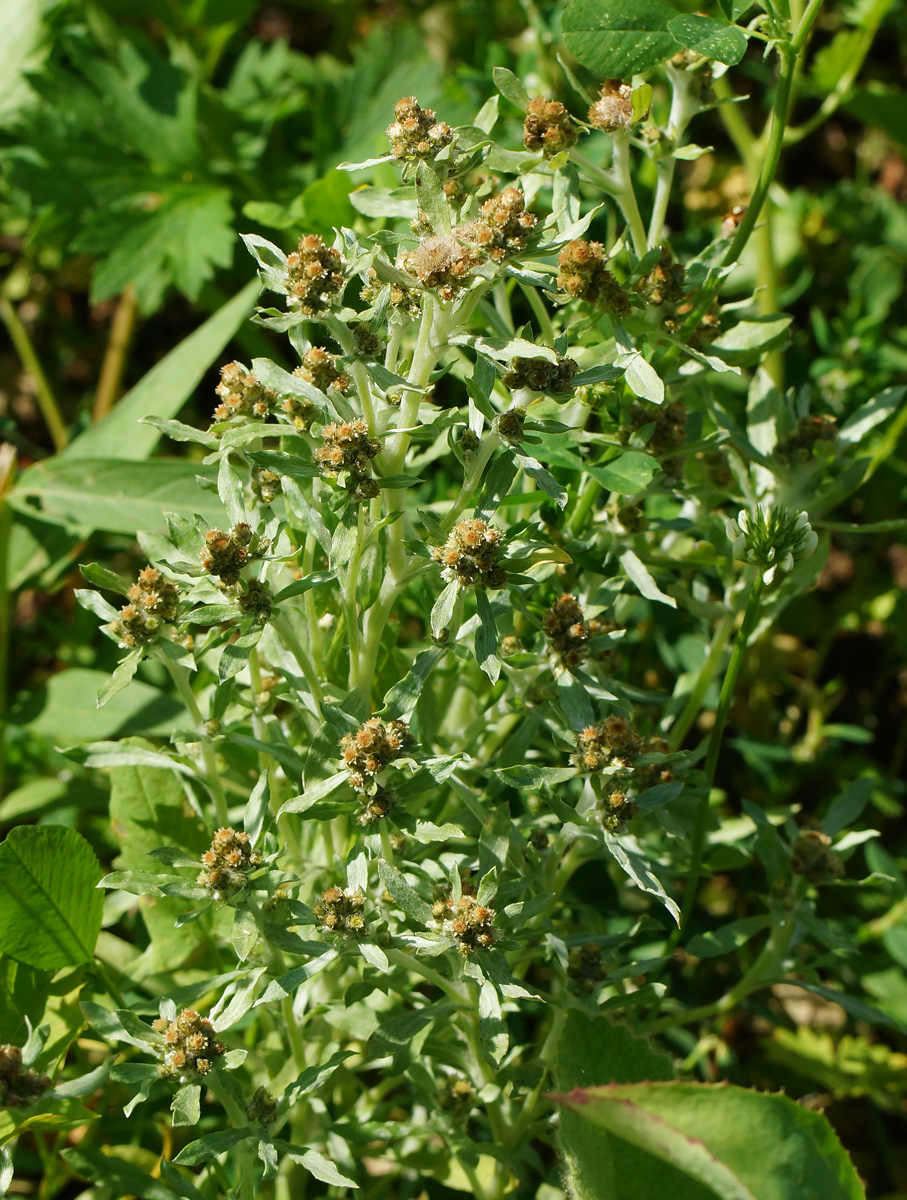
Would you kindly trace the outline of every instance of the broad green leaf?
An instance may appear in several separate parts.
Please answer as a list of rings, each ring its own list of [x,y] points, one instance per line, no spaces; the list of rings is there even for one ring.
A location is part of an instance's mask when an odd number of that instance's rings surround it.
[[[825,1117],[802,1107],[786,1096],[761,1093],[727,1084],[674,1083],[633,1083],[581,1088],[554,1098],[557,1102],[585,1120],[679,1170],[724,1200],[863,1200],[864,1193],[854,1168]]]
[[[440,178],[428,163],[420,160],[416,165],[415,184],[417,204],[425,213],[436,236],[446,236],[450,234],[451,228],[450,208]]]
[[[623,368],[625,381],[635,395],[656,404],[664,402],[665,392],[664,384],[655,370],[638,350],[620,354],[616,360],[616,365]]]
[[[668,22],[678,14],[666,0],[573,0],[563,14],[562,29],[568,50],[586,67],[604,77],[625,79],[656,66],[677,53],[677,43],[668,29]]]
[[[397,905],[413,920],[421,924],[427,924],[432,918],[431,908],[414,890],[399,870],[392,864],[383,859],[378,859],[378,866],[380,878]]]
[[[675,1073],[670,1059],[624,1025],[614,1023],[604,1016],[591,1017],[576,1009],[566,1012],[563,1026],[555,1047],[552,1068],[557,1088],[562,1091],[599,1084],[673,1079]],[[685,1193],[681,1195],[669,1185],[684,1179],[655,1161],[646,1179],[638,1169],[651,1163],[634,1147],[625,1145],[567,1110],[561,1112],[559,1135],[572,1194],[579,1200],[601,1200],[602,1196],[626,1197],[630,1200],[647,1200],[654,1195],[671,1196],[672,1200],[695,1200]],[[634,1181],[642,1179],[636,1191],[632,1190]]]
[[[248,1126],[240,1129],[224,1129],[216,1131],[192,1142],[183,1148],[173,1161],[178,1164],[188,1166],[195,1166],[208,1161],[250,1137],[258,1135],[258,1126]]]
[[[494,67],[492,73],[494,84],[502,95],[523,112],[527,111],[530,98],[524,84],[513,72],[503,67]]]
[[[49,1133],[60,1132],[87,1124],[97,1118],[99,1114],[88,1109],[76,1098],[53,1098],[39,1100],[36,1104],[22,1108],[0,1108],[0,1146],[28,1130],[33,1130],[38,1134],[45,1130]]]
[[[733,365],[745,366],[754,365],[765,352],[779,345],[785,340],[788,328],[792,320],[790,316],[768,315],[742,321],[715,340],[709,347],[710,353]]]
[[[144,376],[102,421],[90,427],[67,447],[62,456],[67,460],[113,458],[139,460],[148,458],[159,440],[160,432],[151,426],[138,424],[141,418],[152,415],[167,418],[177,414],[236,331],[250,314],[260,289],[255,279],[171,351]],[[133,524],[131,530],[150,528],[145,524]]]
[[[193,1126],[197,1124],[200,1118],[200,1107],[201,1089],[199,1084],[190,1083],[183,1086],[175,1093],[171,1105],[171,1123],[174,1127],[179,1126]]]
[[[747,38],[742,28],[694,13],[675,17],[668,22],[668,30],[682,46],[709,59],[717,60],[727,65],[736,65],[746,52]]]
[[[16,826],[0,846],[0,951],[20,961],[41,969],[57,969],[78,965],[92,960],[101,922],[104,895],[95,888],[101,877],[100,865],[90,845],[74,830],[59,826]]]
[[[676,600],[662,592],[643,563],[632,550],[627,550],[620,557],[621,564],[628,577],[635,585],[642,595],[651,600],[665,604],[673,608],[677,607]]]
[[[711,957],[730,954],[748,941],[757,934],[771,926],[771,918],[766,914],[744,918],[731,922],[708,932],[694,936],[686,945],[686,949],[693,955],[700,957]]]
[[[143,682],[133,680],[128,689],[114,696],[101,710],[97,711],[97,695],[110,679],[106,673],[84,668],[71,668],[51,676],[46,685],[19,699],[11,715],[11,721],[37,735],[66,746],[133,733],[166,734],[177,728],[185,713],[183,705],[173,697]]]
[[[456,580],[451,580],[439,595],[432,609],[430,620],[432,635],[438,639],[449,627],[460,591],[459,585]],[[452,634],[456,635],[456,630],[451,630]]]
[[[585,466],[584,470],[605,487],[622,495],[632,495],[645,489],[660,469],[657,460],[647,454],[636,452],[628,452],[602,466]]]
[[[199,488],[196,477],[213,478],[212,470],[186,460],[162,460],[143,462],[102,458],[73,461],[64,455],[35,464],[26,470],[9,496],[10,504],[22,512],[35,513],[34,500],[40,505],[40,511],[47,520],[83,531],[98,530],[135,535],[137,530],[153,533],[165,533],[167,529],[164,511],[169,510],[188,516],[198,511],[213,527],[223,520],[223,509],[215,497]]]

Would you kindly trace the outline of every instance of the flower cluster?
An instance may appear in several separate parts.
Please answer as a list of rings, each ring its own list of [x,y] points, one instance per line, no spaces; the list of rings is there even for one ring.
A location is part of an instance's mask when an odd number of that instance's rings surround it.
[[[450,301],[467,285],[473,271],[481,263],[481,256],[476,247],[465,244],[454,231],[454,235],[427,237],[413,250],[399,256],[397,264],[416,277],[424,288],[436,291],[442,300]]]
[[[578,141],[578,132],[562,102],[537,98],[530,101],[527,107],[527,114],[524,122],[523,143],[527,150],[534,152],[542,151],[546,158],[551,158],[565,150],[569,150]]]
[[[571,763],[585,771],[597,771],[610,764],[629,768],[641,747],[641,740],[624,716],[611,715],[598,725],[589,726],[576,736],[577,751],[571,756]]]
[[[277,1101],[273,1094],[264,1086],[258,1086],[246,1108],[246,1115],[249,1123],[258,1123],[266,1128],[274,1121],[277,1111]]]
[[[419,317],[421,307],[421,297],[417,289],[408,287],[396,280],[386,284],[380,279],[375,267],[369,267],[364,277],[366,281],[360,292],[360,297],[370,305],[376,305],[385,287],[388,291],[388,301],[391,307],[411,318]]]
[[[474,1106],[476,1099],[475,1089],[467,1079],[460,1076],[450,1076],[445,1081],[444,1087],[437,1093],[437,1103],[440,1108],[456,1115],[463,1115]]]
[[[280,475],[267,469],[253,464],[251,469],[250,486],[253,494],[262,506],[270,506],[274,500],[281,492]]]
[[[495,431],[502,440],[512,445],[517,445],[522,441],[526,415],[526,410],[519,406],[514,406],[495,418],[493,422],[493,427]]]
[[[357,891],[334,886],[326,890],[313,907],[313,911],[320,920],[323,932],[353,936],[362,936],[366,931],[366,925],[363,913],[365,898]]]
[[[591,639],[619,629],[618,623],[611,621],[603,622],[595,618],[586,621],[582,608],[573,594],[565,594],[558,598],[543,616],[543,628],[557,668],[569,670],[579,667],[589,653],[588,643]]]
[[[797,835],[792,847],[791,868],[796,874],[802,875],[808,883],[817,884],[837,879],[843,875],[844,869],[842,861],[838,854],[831,850],[832,838],[817,828],[804,828]]]
[[[595,983],[604,977],[604,967],[601,946],[591,940],[581,946],[575,947],[569,951],[567,967],[567,977],[574,982],[576,991],[586,994],[593,992]]]
[[[254,558],[266,554],[270,546],[268,539],[260,538],[247,523],[237,523],[228,533],[216,528],[206,532],[199,557],[205,571],[218,579],[222,586],[233,586],[239,582],[242,569]]]
[[[121,609],[117,618],[111,625],[111,630],[121,644],[129,648],[148,644],[156,638],[164,626],[177,620],[179,605],[179,592],[176,586],[166,580],[159,570],[150,566],[140,572],[137,582],[129,590],[128,597],[130,602]]]
[[[675,262],[667,249],[663,249],[658,263],[636,285],[636,290],[652,305],[659,306],[678,303],[684,297],[685,268],[682,263]]]
[[[341,393],[347,391],[350,385],[350,378],[336,367],[337,357],[323,347],[313,346],[303,354],[301,365],[294,370],[293,374],[325,392],[332,386]]]
[[[210,1022],[191,1009],[184,1009],[172,1022],[162,1017],[153,1022],[153,1028],[163,1035],[167,1048],[163,1061],[157,1069],[161,1077],[187,1082],[196,1076],[205,1076],[211,1071],[213,1061],[224,1054],[225,1048],[217,1038]]]
[[[563,398],[573,392],[572,381],[578,370],[578,366],[574,359],[558,355],[556,363],[542,357],[516,357],[511,360],[508,371],[503,378],[504,385],[511,390],[526,389]]]
[[[316,316],[331,305],[342,291],[345,281],[340,252],[328,247],[319,235],[306,235],[300,240],[297,250],[287,257],[287,287],[291,302],[305,316]]]
[[[624,84],[617,80],[606,80],[602,86],[599,99],[590,107],[588,114],[589,123],[596,128],[608,133],[629,128],[633,121],[632,89],[630,85]]]
[[[404,97],[395,104],[394,111],[395,120],[386,130],[393,155],[402,161],[431,160],[443,149],[453,142],[453,131],[447,123],[437,121],[436,114],[432,109],[423,109],[413,97]]]
[[[638,807],[622,790],[616,789],[600,801],[597,809],[598,815],[604,829],[612,833],[616,832],[624,826],[626,822],[636,816],[638,812]]]
[[[213,412],[214,421],[225,421],[235,417],[251,417],[266,418],[277,399],[276,393],[262,384],[255,375],[238,361],[225,364],[221,369],[221,379],[215,390],[220,402]]]
[[[646,444],[655,456],[666,454],[677,449],[686,439],[686,426],[687,414],[685,406],[679,401],[673,401],[664,406],[635,402],[630,406],[627,416],[627,422],[631,431],[635,432],[651,426]]]
[[[378,717],[368,719],[355,733],[345,734],[340,743],[344,763],[350,769],[350,784],[357,792],[366,792],[368,781],[373,779],[391,763],[414,745],[414,739],[407,723],[401,720],[393,720],[386,723]]]
[[[627,315],[630,310],[629,302],[625,293],[607,267],[608,259],[602,244],[575,238],[561,250],[558,259],[557,285],[560,290],[574,297],[618,315]]]
[[[816,445],[822,443],[833,443],[837,437],[836,420],[832,415],[818,415],[801,417],[795,430],[777,445],[776,452],[779,456],[791,459],[798,459],[804,462],[813,458]]]
[[[463,895],[455,904],[452,898],[438,900],[432,907],[432,914],[442,932],[455,940],[460,953],[465,956],[473,951],[491,948],[497,934],[494,926],[495,910],[479,903],[475,896]]]
[[[502,550],[502,533],[481,518],[471,518],[456,523],[443,546],[432,547],[431,553],[433,558],[443,566],[442,577],[449,582],[455,581],[464,587],[472,586],[496,589],[503,588],[507,582],[506,572],[501,564]]]
[[[761,505],[751,511],[741,510],[736,520],[727,522],[727,535],[733,543],[734,558],[756,564],[762,571],[763,582],[767,585],[773,581],[777,571],[788,572],[793,569],[795,560],[809,557],[816,548],[818,537],[811,527],[806,512],[796,512],[783,506],[771,503]]]
[[[525,199],[521,189],[510,187],[483,203],[476,219],[458,227],[453,234],[477,248],[483,257],[497,263],[524,250],[537,225],[537,216],[525,210]]]
[[[361,796],[362,805],[357,815],[357,819],[360,825],[370,825],[386,818],[393,806],[395,798],[394,793],[380,786],[375,789],[374,794]]]
[[[273,595],[269,586],[266,582],[254,578],[243,582],[237,599],[238,607],[243,614],[252,617],[259,623],[267,622],[271,617],[273,609]]]
[[[33,1103],[52,1086],[51,1081],[47,1076],[41,1075],[30,1069],[23,1070],[22,1053],[21,1048],[8,1044],[2,1044],[0,1048],[0,1106],[11,1108],[25,1107]]]
[[[198,885],[211,892],[215,900],[229,899],[247,886],[249,873],[261,865],[261,856],[253,850],[247,834],[243,832],[237,832],[231,828],[219,828],[215,833],[210,848],[201,856],[205,868],[197,878]]]
[[[358,418],[348,422],[327,424],[321,433],[325,444],[314,452],[313,456],[323,475],[334,477],[342,473],[347,473],[347,489],[352,499],[359,501],[374,498],[379,492],[379,486],[371,476],[371,460],[381,452],[382,442],[370,438],[365,422]]]

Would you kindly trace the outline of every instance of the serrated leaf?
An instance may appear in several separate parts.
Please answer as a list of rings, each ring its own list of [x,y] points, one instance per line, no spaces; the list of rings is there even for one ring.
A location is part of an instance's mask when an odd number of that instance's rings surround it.
[[[626,79],[657,66],[675,54],[677,43],[668,30],[668,22],[677,15],[675,9],[664,0],[572,0],[562,16],[562,30],[567,48],[583,65],[602,77]]]
[[[101,867],[88,842],[74,830],[56,825],[19,826],[11,830],[0,847],[0,951],[19,961],[38,968],[56,970],[91,961],[101,925],[104,895],[95,887],[101,878]]]

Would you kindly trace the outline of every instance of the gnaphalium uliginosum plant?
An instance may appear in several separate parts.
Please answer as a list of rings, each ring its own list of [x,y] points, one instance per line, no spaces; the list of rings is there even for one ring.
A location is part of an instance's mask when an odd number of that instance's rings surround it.
[[[155,852],[159,868],[108,875],[107,888],[185,901],[174,976],[155,1020],[85,1011],[130,1057],[112,1076],[140,1087],[134,1102],[172,1103],[174,1125],[204,1121],[203,1134],[178,1154],[201,1195],[321,1195],[330,1184],[372,1196],[416,1196],[429,1176],[488,1200],[547,1179],[584,1195],[574,1143],[563,1176],[544,1146],[557,1142],[548,1091],[578,1082],[562,1064],[567,1037],[599,1038],[583,1018],[606,1011],[655,1034],[725,1012],[791,965],[809,971],[810,946],[797,922],[846,867],[821,828],[724,832],[746,862],[761,855],[771,878],[763,950],[727,993],[692,1015],[671,995],[668,952],[681,939],[704,868],[705,834],[725,821],[707,802],[735,680],[747,640],[816,575],[823,556],[808,522],[840,499],[855,432],[837,431],[756,373],[749,385],[773,420],[757,451],[730,411],[748,380],[720,347],[741,317],[715,301],[733,231],[725,231],[696,262],[678,263],[662,228],[667,198],[660,182],[647,233],[633,188],[631,154],[667,153],[648,85],[606,84],[584,123],[544,96],[526,102],[523,151],[498,147],[496,99],[466,129],[452,129],[411,97],[398,102],[388,133],[403,189],[353,192],[363,211],[387,206],[389,226],[370,236],[342,228],[331,246],[309,234],[290,255],[256,235],[244,239],[279,307],[260,310],[259,324],[287,332],[299,365],[289,372],[264,359],[225,365],[209,430],[162,422],[170,436],[202,446],[225,514],[220,526],[172,515],[169,540],[142,538],[149,564],[132,584],[90,567],[87,578],[126,600],[118,610],[94,592],[81,594],[126,653],[105,694],[126,686],[144,657],[164,664],[187,710],[171,745],[120,747],[118,763],[182,788],[211,845],[201,854],[170,843]],[[698,672],[652,689],[634,672],[634,646],[654,622],[670,638],[693,629],[711,643]],[[689,53],[669,68],[675,145],[689,119],[711,103],[707,61]],[[718,705],[710,736],[682,753],[701,709]],[[612,159],[607,171],[576,150],[582,138]],[[150,990],[138,979],[129,994],[150,1018]]]

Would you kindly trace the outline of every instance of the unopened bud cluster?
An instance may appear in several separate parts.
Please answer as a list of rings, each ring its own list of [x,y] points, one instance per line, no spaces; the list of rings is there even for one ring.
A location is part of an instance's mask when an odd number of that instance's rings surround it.
[[[365,276],[366,281],[360,292],[360,297],[370,305],[376,304],[386,287],[388,291],[388,301],[391,307],[411,318],[419,317],[421,309],[421,296],[418,289],[408,287],[397,281],[383,283],[374,267],[369,267]]]
[[[589,653],[588,643],[591,639],[616,630],[621,627],[614,621],[602,622],[595,618],[586,621],[582,608],[573,594],[565,594],[557,599],[543,617],[543,628],[554,658],[556,667],[569,670],[579,667]]]
[[[281,493],[281,478],[279,474],[253,464],[251,468],[250,486],[253,494],[262,506],[270,506]]]
[[[2,1044],[0,1048],[0,1106],[11,1108],[25,1107],[33,1103],[53,1085],[47,1076],[39,1074],[31,1069],[23,1069],[21,1048],[8,1044]]]
[[[818,537],[811,527],[806,512],[798,512],[776,504],[765,504],[751,511],[741,510],[736,520],[727,522],[727,536],[732,540],[734,557],[755,564],[761,569],[764,583],[771,584],[777,571],[791,571],[796,560],[808,557],[816,548]]]
[[[503,549],[501,532],[480,518],[465,519],[455,524],[443,546],[432,548],[431,553],[433,558],[443,566],[442,577],[449,582],[455,581],[463,587],[471,586],[498,589],[507,585],[507,575],[501,563]]]
[[[560,290],[591,305],[622,316],[629,314],[630,306],[626,294],[607,268],[608,258],[602,244],[575,238],[563,248],[558,257],[558,268],[557,285]]]
[[[179,592],[176,586],[166,580],[159,570],[150,566],[140,572],[137,582],[129,590],[128,597],[130,602],[121,609],[117,618],[111,625],[111,630],[122,645],[132,648],[150,643],[160,634],[164,626],[176,620],[179,608]]]
[[[224,1046],[216,1037],[211,1023],[199,1015],[195,1010],[185,1009],[171,1022],[162,1017],[153,1022],[153,1028],[163,1035],[167,1048],[157,1073],[163,1078],[175,1079],[184,1082],[196,1076],[205,1076],[210,1072],[214,1060],[224,1054]]]
[[[378,717],[368,719],[355,733],[346,734],[340,741],[343,760],[350,771],[350,784],[357,792],[365,792],[369,782],[413,745],[414,739],[407,723],[401,720],[393,720],[386,723]]]
[[[489,949],[494,943],[496,932],[494,927],[495,911],[490,907],[480,904],[475,896],[463,895],[456,904],[452,898],[437,901],[432,908],[432,915],[443,933],[453,938],[457,944],[458,951],[465,956],[476,950]]]
[[[380,489],[371,474],[371,460],[381,452],[382,442],[370,438],[365,422],[358,418],[348,422],[327,424],[321,433],[325,444],[316,450],[313,457],[324,476],[335,477],[344,472],[347,476],[346,487],[352,499],[356,501],[371,499],[379,494]]]
[[[776,445],[776,453],[781,457],[797,459],[804,462],[812,459],[817,445],[834,443],[837,434],[836,419],[829,415],[801,416],[794,432]]]
[[[474,1106],[476,1099],[475,1089],[467,1079],[459,1076],[452,1076],[446,1080],[444,1086],[437,1094],[437,1102],[439,1107],[455,1115],[463,1115]]]
[[[269,1090],[263,1086],[258,1086],[246,1108],[246,1116],[250,1123],[257,1123],[267,1128],[275,1119],[277,1110],[277,1100]]]
[[[599,818],[604,829],[612,833],[619,831],[627,822],[638,814],[638,806],[621,790],[615,789],[600,801],[597,810]]]
[[[684,296],[685,269],[682,263],[673,261],[670,252],[664,249],[658,263],[636,285],[636,289],[651,305],[658,306],[677,304]]]
[[[818,884],[839,879],[844,873],[843,861],[831,848],[832,840],[830,836],[815,828],[806,828],[799,832],[792,847],[791,868],[796,874],[802,875],[808,883]]]
[[[590,726],[576,736],[577,751],[570,757],[573,764],[583,770],[593,772],[609,765],[629,767],[641,749],[641,740],[625,717],[612,714],[599,724]]]
[[[269,540],[259,537],[247,523],[238,523],[228,532],[218,529],[213,529],[206,532],[199,557],[205,571],[218,579],[222,585],[230,587],[238,583],[244,567],[255,558],[267,553],[270,546]]]
[[[319,235],[306,235],[300,240],[297,250],[287,257],[287,286],[292,306],[306,316],[316,316],[331,305],[343,290],[345,280],[341,255],[337,250],[328,247]]]
[[[557,363],[542,357],[517,357],[511,360],[508,371],[503,378],[504,385],[511,390],[525,389],[562,397],[573,393],[572,381],[578,370],[578,365],[572,358],[557,356]]]
[[[617,80],[607,80],[602,86],[599,99],[590,107],[588,114],[589,123],[598,129],[608,133],[629,128],[633,121],[632,89],[630,85],[624,84]]]
[[[517,445],[522,441],[526,414],[526,410],[519,406],[514,406],[494,419],[493,426],[495,431],[502,440],[512,445]]]
[[[386,130],[394,157],[403,161],[432,160],[443,149],[451,144],[454,136],[450,126],[443,122],[438,122],[434,110],[421,108],[414,97],[405,97],[398,101],[394,108],[395,120]]]
[[[560,153],[573,147],[578,139],[578,132],[562,102],[537,98],[529,101],[523,129],[523,143],[527,150],[534,152],[542,151],[546,158],[551,158]]]
[[[326,890],[313,907],[313,911],[320,921],[324,932],[352,936],[362,936],[366,931],[366,925],[363,913],[365,898],[357,891],[334,886]]]
[[[627,424],[633,433],[651,426],[646,443],[651,452],[657,456],[668,453],[683,445],[686,439],[686,428],[687,412],[681,401],[673,401],[663,406],[639,402],[631,404],[627,416]]]
[[[253,848],[246,833],[236,831],[231,828],[220,828],[215,833],[210,848],[201,856],[205,868],[197,878],[198,885],[211,892],[216,900],[228,899],[247,887],[249,873],[261,865],[261,857]]]
[[[482,204],[479,215],[475,220],[460,226],[454,231],[455,235],[475,246],[485,258],[498,263],[510,256],[520,253],[525,249],[537,225],[537,216],[525,210],[525,201],[522,191],[515,187],[509,187]]]
[[[596,942],[590,941],[581,946],[571,949],[568,956],[567,976],[574,984],[576,991],[586,995],[594,990],[594,985],[603,978],[605,972],[601,947]]]
[[[362,805],[357,815],[358,824],[365,826],[373,824],[386,818],[393,806],[395,797],[393,793],[379,786],[372,795],[361,795]]]

